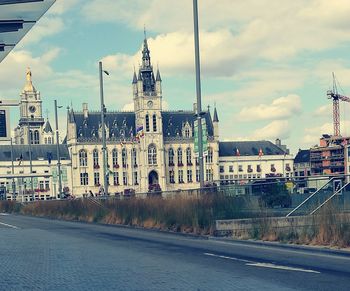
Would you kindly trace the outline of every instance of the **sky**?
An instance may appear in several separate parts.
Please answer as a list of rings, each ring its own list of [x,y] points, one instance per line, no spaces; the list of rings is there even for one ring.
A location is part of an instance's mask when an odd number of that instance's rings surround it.
[[[198,0],[199,16],[202,84],[202,103],[204,108],[217,106],[221,140],[274,140],[279,137],[295,155],[299,148],[308,148],[318,143],[319,137],[325,133],[332,134],[332,102],[327,98],[326,91],[332,88],[332,71],[336,74],[341,94],[350,95],[350,63],[348,53],[350,49],[350,1],[346,0]],[[88,102],[90,111],[100,109],[99,99],[98,61],[102,60],[104,68],[111,74],[104,77],[105,101],[108,110],[132,110],[132,82],[133,70],[139,66],[145,26],[154,69],[159,67],[163,82],[163,101],[168,110],[191,110],[196,99],[195,80],[192,0],[187,0],[58,0],[0,65],[0,97],[7,99],[18,98],[24,86],[26,68],[31,67],[34,85],[41,93],[45,115],[54,123],[54,98],[64,107],[59,112],[60,127],[64,130],[66,123],[66,106],[72,106],[76,110],[81,110],[83,102]],[[341,102],[341,135],[350,135],[349,103]],[[17,110],[12,110],[13,128],[19,117]]]

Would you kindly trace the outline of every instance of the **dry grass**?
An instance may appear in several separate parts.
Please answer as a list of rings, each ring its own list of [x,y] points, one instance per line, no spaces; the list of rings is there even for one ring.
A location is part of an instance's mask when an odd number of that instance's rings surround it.
[[[248,201],[241,197],[228,197],[220,194],[212,195],[204,195],[200,198],[190,198],[178,197],[171,199],[163,199],[155,197],[144,199],[112,200],[100,201],[101,205],[98,205],[90,200],[86,199],[67,201],[40,201],[24,205],[20,207],[13,203],[9,202],[4,202],[0,203],[0,208],[7,212],[17,212],[22,214],[62,219],[104,223],[111,224],[119,224],[169,230],[177,232],[187,232],[201,234],[212,234],[214,230],[215,219],[227,219],[248,217],[252,214],[242,210],[251,207]]]
[[[308,225],[303,227],[295,226],[280,228],[275,227],[266,215],[263,219],[256,220],[252,230],[250,233],[250,238],[259,239],[269,241],[279,241],[291,243],[311,245],[319,245],[339,247],[341,248],[350,247],[350,213],[339,213],[333,205],[329,204],[322,209],[319,214],[312,216],[310,225]]]

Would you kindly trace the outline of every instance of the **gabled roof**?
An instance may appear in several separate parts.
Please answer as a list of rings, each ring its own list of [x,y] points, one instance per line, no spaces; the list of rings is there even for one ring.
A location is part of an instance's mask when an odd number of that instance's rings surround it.
[[[135,135],[135,112],[107,112],[105,118],[105,122],[109,130],[109,134],[106,138],[114,138],[119,139],[128,138]],[[70,115],[74,115],[74,120],[76,124],[78,142],[79,139],[94,138],[99,138],[99,131],[101,124],[101,117],[100,112],[89,112],[87,118],[84,118],[83,112],[75,112]]]
[[[105,121],[109,131],[108,139],[118,139],[129,138],[136,135],[135,112],[106,112]],[[171,137],[182,137],[182,126],[188,122],[192,129],[192,134],[194,130],[194,121],[196,118],[193,111],[167,111],[160,113],[162,114],[163,128],[163,132],[164,138]],[[99,131],[101,119],[100,112],[89,112],[88,118],[84,118],[83,112],[72,112],[72,111],[68,113],[69,115],[69,120],[73,120],[76,124],[77,136],[78,141],[84,139],[88,139],[99,138]],[[204,116],[206,123],[209,137],[213,137],[213,125],[210,113],[206,112]],[[72,119],[73,115],[75,119]]]
[[[164,138],[169,137],[173,137],[182,136],[182,127],[187,121],[192,128],[192,133],[194,130],[194,122],[196,118],[194,111],[166,111],[162,113],[163,127],[163,132]],[[205,118],[209,137],[213,137],[213,125],[210,113],[206,112],[203,117]]]
[[[49,120],[47,120],[44,127],[43,131],[46,133],[52,133],[53,131],[50,124]]]
[[[310,150],[299,150],[299,151],[294,159],[294,163],[309,163],[310,161]]]
[[[237,156],[237,148],[240,156],[258,156],[261,148],[263,155],[284,155],[285,153],[283,150],[271,142],[269,141],[230,141],[226,142],[219,142],[219,156]]]
[[[47,161],[50,155],[51,160],[57,160],[57,149],[56,145],[52,144],[50,145],[31,145],[31,147],[28,145],[13,145],[13,158],[16,163],[21,157],[23,161],[30,161],[29,150],[31,148],[32,157],[32,161],[42,159]],[[0,161],[11,161],[11,145],[0,145]],[[70,157],[67,145],[59,145],[61,159],[70,160]]]

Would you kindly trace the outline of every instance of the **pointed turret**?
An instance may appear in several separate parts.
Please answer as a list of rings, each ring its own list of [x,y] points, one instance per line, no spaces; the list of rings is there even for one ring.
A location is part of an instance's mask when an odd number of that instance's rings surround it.
[[[219,140],[219,122],[217,110],[215,105],[214,109],[213,120],[214,137],[215,140]]]
[[[53,132],[52,128],[48,119],[47,120],[44,127],[43,131],[46,133],[51,133]]]
[[[133,79],[132,84],[136,84],[137,82],[137,78],[136,73],[134,68],[134,70]]]
[[[160,81],[161,82],[162,81],[161,78],[159,70],[159,67],[157,70],[156,77],[156,81]]]
[[[161,82],[162,82],[159,70],[159,68],[157,68],[156,79],[156,91],[158,95],[161,95],[162,93],[162,89]]]
[[[215,106],[214,111],[213,122],[219,122],[217,111],[216,107]]]

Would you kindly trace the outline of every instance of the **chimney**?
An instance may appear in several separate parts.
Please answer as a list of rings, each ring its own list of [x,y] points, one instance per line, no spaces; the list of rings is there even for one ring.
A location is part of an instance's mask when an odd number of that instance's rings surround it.
[[[88,117],[88,103],[83,103],[83,111],[84,119],[87,119]]]
[[[275,144],[279,147],[281,147],[281,140],[278,138],[277,137]]]

